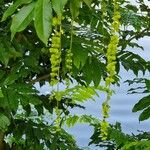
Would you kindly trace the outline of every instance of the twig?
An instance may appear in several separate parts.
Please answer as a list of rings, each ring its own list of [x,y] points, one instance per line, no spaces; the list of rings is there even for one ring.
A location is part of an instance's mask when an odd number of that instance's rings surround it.
[[[33,84],[42,80],[50,78],[50,74],[46,74],[46,75],[39,77],[29,82],[29,84]]]
[[[137,37],[144,36],[144,34],[145,32],[150,30],[150,27],[149,27],[147,28],[146,28],[140,32],[137,32],[136,35],[132,36],[129,40],[128,38],[128,42],[132,41],[133,39]]]

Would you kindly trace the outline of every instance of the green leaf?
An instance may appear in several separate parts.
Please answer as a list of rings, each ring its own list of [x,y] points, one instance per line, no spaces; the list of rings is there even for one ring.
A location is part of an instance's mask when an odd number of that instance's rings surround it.
[[[75,115],[73,116],[69,116],[66,121],[66,125],[69,127],[73,127],[78,121],[79,120],[79,116]]]
[[[4,96],[1,89],[0,90],[0,98],[4,97]]]
[[[38,0],[38,2],[36,4],[34,13],[35,19],[34,23],[37,34],[40,39],[46,44],[47,44],[48,40],[49,37],[52,29],[52,11],[51,4],[49,0]]]
[[[2,42],[0,40],[0,60],[6,67],[9,61],[9,53],[6,51],[4,46]]]
[[[52,4],[53,8],[58,16],[59,17],[61,17],[63,12],[63,9],[66,4],[68,0],[52,0]]]
[[[83,68],[82,69],[84,78],[88,86],[92,81],[92,72],[93,74],[92,69],[93,69],[91,63],[90,59],[87,59],[87,61]]]
[[[39,100],[38,96],[32,96],[30,95],[28,96],[29,102],[30,103],[34,105],[40,105],[41,103],[40,98]]]
[[[15,90],[16,89],[2,88],[3,93],[4,97],[5,98],[1,99],[1,103],[3,101],[6,108],[7,106],[7,110],[8,108],[11,112],[11,110],[16,111],[18,107],[19,103],[19,99],[18,95]]]
[[[22,8],[20,10],[13,18],[11,28],[11,39],[13,39],[13,38],[16,33],[16,32],[20,32],[24,30],[29,24],[32,20],[34,15],[34,12],[35,2],[34,2],[30,4],[26,6],[25,6]]]
[[[92,66],[92,72],[93,70],[92,75],[93,81],[95,86],[97,87],[99,84],[101,79],[102,71],[101,73],[102,65],[99,65],[101,64],[97,61],[99,60],[93,59]]]
[[[16,51],[14,47],[13,47],[11,43],[8,39],[9,38],[2,38],[4,39],[0,39],[0,60],[5,66],[5,68],[8,64],[11,58],[12,58],[16,59],[14,58],[19,57],[21,56],[21,53]]]
[[[3,15],[2,20],[0,21],[4,21],[15,12],[17,8],[23,4],[27,4],[32,2],[32,0],[17,0],[14,4],[10,5],[10,6],[5,12]]]
[[[121,149],[122,150],[149,150],[150,143],[149,139],[148,141],[144,140],[143,141],[139,141],[131,142],[126,143]]]
[[[138,55],[128,51],[125,51],[120,53],[121,55],[120,59],[118,56],[120,62],[121,62],[124,68],[128,71],[129,69],[133,71],[136,76],[137,76],[139,71],[142,71],[143,73],[144,74],[146,70],[146,66],[145,64],[147,63],[143,58]]]
[[[7,99],[4,97],[0,97],[0,108],[2,108],[6,110],[7,108],[8,110],[9,105]]]
[[[0,70],[0,80],[4,77],[5,73],[5,71],[4,70]]]
[[[11,74],[9,75],[8,75],[6,79],[5,79],[3,84],[5,85],[9,85],[14,83],[19,77],[19,75],[17,74]]]
[[[150,107],[147,108],[141,113],[139,117],[139,121],[143,121],[150,118]]]
[[[96,95],[97,96],[99,96],[96,91],[95,87],[91,86],[86,87],[82,86],[84,87],[80,86],[76,86],[71,89],[67,91],[69,91],[72,93],[69,93],[69,94],[72,99],[72,101],[76,101],[81,102],[91,99],[95,101],[96,100],[92,97]]]
[[[93,117],[90,115],[86,115],[76,116],[78,115],[70,116],[72,115],[68,116],[66,120],[65,121],[65,122],[68,127],[72,127],[76,124],[79,123],[94,124],[94,123],[97,124],[99,123],[99,120],[97,118]]]
[[[127,6],[126,4],[126,8],[130,9],[131,10],[136,13],[137,13],[138,9],[139,10],[136,6],[128,4]]]
[[[139,102],[135,104],[132,110],[134,112],[136,112],[144,109],[150,105],[150,95],[147,96],[142,98]]]
[[[150,91],[150,80],[146,79],[145,78],[145,83],[148,90]]]
[[[86,81],[86,82],[88,86],[91,82],[92,81],[93,81],[95,86],[97,87],[99,85],[101,78],[102,74],[102,70],[106,70],[105,69],[100,61],[96,60],[98,59],[94,57],[91,59],[87,59],[87,61],[83,68],[82,69],[85,81]]]
[[[0,113],[0,130],[6,131],[8,126],[10,125],[10,121],[8,117],[3,114]]]
[[[73,18],[73,21],[77,16],[78,18],[79,13],[79,9],[81,5],[81,0],[71,0],[70,3],[70,11]]]
[[[82,48],[82,46],[80,45],[75,44],[72,49],[73,55],[73,62],[75,66],[79,69],[79,68],[84,66],[88,57],[88,51]]]
[[[92,0],[83,0],[90,9],[91,7]]]
[[[18,100],[19,99],[22,105],[25,106],[29,104],[30,103],[34,105],[38,105],[42,103],[41,102],[38,96],[37,95],[37,91],[31,86],[27,84],[18,83],[16,84],[12,84],[10,88],[10,91],[12,91],[12,89],[15,89],[14,92],[10,92],[9,96],[13,96],[12,97],[14,96],[13,100],[14,99],[15,101],[15,98],[17,102]],[[12,99],[11,97],[10,100]]]

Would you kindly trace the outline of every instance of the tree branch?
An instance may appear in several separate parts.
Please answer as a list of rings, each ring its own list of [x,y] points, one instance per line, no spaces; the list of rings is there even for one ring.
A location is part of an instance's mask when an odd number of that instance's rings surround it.
[[[33,84],[42,80],[44,80],[50,78],[50,74],[45,74],[47,75],[42,76],[30,81],[29,84]]]
[[[135,35],[128,39],[128,42],[132,41],[133,39],[141,36],[144,36],[145,32],[149,31],[150,29],[150,27],[146,28],[140,32],[137,32],[136,35]]]
[[[4,132],[0,131],[0,150],[4,150]]]

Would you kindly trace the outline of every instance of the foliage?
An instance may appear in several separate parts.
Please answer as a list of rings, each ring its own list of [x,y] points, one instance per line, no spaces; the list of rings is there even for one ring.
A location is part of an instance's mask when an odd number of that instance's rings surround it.
[[[53,126],[46,125],[39,121],[38,122],[38,123],[33,122],[31,119],[27,119],[27,118],[23,120],[21,117],[20,119],[16,119],[15,122],[18,122],[17,127],[16,125],[14,132],[13,130],[12,135],[9,136],[7,140],[8,140],[9,146],[10,144],[12,148],[19,149],[29,149],[31,150],[36,149],[41,150],[47,148],[45,147],[52,149],[70,149],[79,150],[76,145],[75,142],[74,138],[70,135],[64,130],[62,128],[59,132],[55,132],[57,131],[55,127]],[[24,136],[24,137],[22,136],[23,134]],[[17,144],[14,144],[15,143]]]
[[[98,147],[103,147],[107,149],[108,150],[118,149],[125,150],[130,150],[134,149],[138,150],[142,149],[147,150],[149,149],[150,139],[150,133],[146,132],[142,132],[136,135],[133,134],[131,135],[123,133],[121,127],[120,123],[117,122],[115,125],[110,125],[109,129],[108,130],[108,136],[106,140],[107,141],[103,141],[101,136],[100,135],[101,130],[101,126],[98,125],[100,124],[94,124],[94,134],[90,137],[91,141],[90,141],[89,145],[94,144]]]
[[[6,149],[35,149],[40,150],[47,149],[79,149],[74,138],[63,129],[63,124],[67,124],[71,126],[78,122],[85,123],[96,126],[100,125],[94,117],[85,115],[79,117],[76,113],[73,117],[70,111],[75,107],[83,109],[83,104],[86,100],[93,99],[93,96],[98,95],[97,91],[109,93],[111,90],[107,87],[101,85],[109,77],[110,71],[107,66],[107,53],[108,45],[111,40],[111,32],[110,25],[113,22],[114,10],[113,0],[105,1],[102,10],[100,0],[15,0],[0,0],[0,16],[1,20],[0,25],[0,136],[3,135],[0,139],[0,149],[4,135]],[[134,41],[150,35],[150,20],[149,9],[143,0],[139,0],[139,7],[133,5],[128,1],[121,0],[119,6],[121,16],[119,20],[121,27],[117,34],[119,38],[118,48],[115,60],[116,62],[114,67],[116,72],[113,76],[114,80],[112,84],[119,84],[119,74],[121,64],[127,71],[132,70],[136,77],[141,70],[144,73],[150,70],[150,64],[138,55],[126,49],[129,46],[139,48],[143,48]],[[149,95],[142,99],[135,106],[133,110],[136,111],[143,110],[140,120],[144,120],[149,118],[149,105],[147,103]],[[121,131],[114,127],[116,138],[114,139],[119,147],[123,140],[119,142],[117,137],[123,137],[127,142],[130,138],[125,136]],[[49,93],[43,94],[36,87],[37,83],[41,86],[48,84],[52,89]],[[131,145],[126,145],[124,149],[130,148],[136,144],[137,140],[132,140]],[[149,91],[149,79],[145,80],[147,91]],[[65,86],[65,90],[60,90],[61,85]],[[95,134],[100,135],[100,131],[95,130]],[[141,142],[141,145],[147,145],[147,142]],[[57,81],[50,85],[54,79]],[[57,56],[59,62],[55,61]],[[107,14],[104,18],[103,14]]]
[[[128,82],[130,84],[139,83],[137,84],[142,86],[140,86],[135,88],[131,88],[128,92],[131,94],[138,93],[142,94],[146,94],[146,96],[139,100],[138,103],[135,104],[132,111],[135,112],[140,111],[144,111],[140,114],[139,119],[139,121],[142,121],[150,118],[150,94],[149,96],[150,90],[150,80],[149,80],[145,78],[136,78],[132,81],[128,80],[125,82]],[[148,96],[147,94],[148,92]]]

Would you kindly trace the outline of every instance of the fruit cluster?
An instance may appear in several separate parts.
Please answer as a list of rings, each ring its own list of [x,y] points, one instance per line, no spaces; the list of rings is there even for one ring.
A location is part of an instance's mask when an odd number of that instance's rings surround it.
[[[115,0],[114,1],[114,11],[113,22],[111,26],[111,31],[112,37],[111,35],[110,43],[109,43],[106,55],[107,59],[107,69],[108,75],[105,82],[106,82],[106,87],[109,87],[110,89],[110,85],[114,82],[114,77],[116,74],[116,57],[117,49],[119,41],[119,37],[118,35],[120,24],[120,22],[119,22],[121,15],[120,17],[119,6],[119,1]],[[106,121],[106,117],[107,119],[109,116],[110,107],[109,105],[109,101],[112,94],[111,92],[107,92],[107,98],[105,102],[103,103],[102,108],[103,121],[101,123],[101,136],[103,140],[105,140],[107,139],[108,131],[107,132],[109,125]]]
[[[106,86],[108,86],[112,83],[114,82],[114,77],[116,73],[116,58],[117,48],[119,40],[119,37],[117,35],[113,35],[111,38],[110,43],[108,46],[106,57],[107,57],[107,65],[106,69],[107,67],[107,72],[109,73],[108,77],[106,79]]]
[[[51,79],[51,85],[54,85],[58,83],[59,70],[61,61],[61,33],[59,32],[57,32],[53,35],[52,40],[52,45],[50,49],[49,48],[51,56],[50,58],[51,66],[51,71],[50,75]]]
[[[71,76],[72,72],[72,63],[73,61],[72,60],[73,54],[71,50],[71,48],[67,50],[65,61],[65,65],[67,70],[68,76],[70,74]],[[70,83],[70,81],[69,76],[65,79],[66,81],[66,86],[69,87]]]
[[[116,73],[116,59],[117,47],[119,42],[119,38],[117,32],[118,34],[120,23],[120,21],[119,20],[121,16],[120,17],[119,6],[119,2],[118,4],[117,0],[114,0],[114,11],[113,22],[111,26],[112,26],[112,35],[110,41],[110,45],[109,43],[106,56],[107,58],[107,70],[109,74],[107,78],[106,79],[106,85],[108,86],[112,83],[114,82],[114,77]]]
[[[107,132],[109,125],[110,124],[106,121],[104,119],[101,123],[101,138],[103,141],[107,140],[108,130]]]
[[[72,59],[73,53],[72,55],[71,49],[68,49],[66,55],[66,60],[65,58],[66,64],[66,68],[71,75],[72,65]]]

